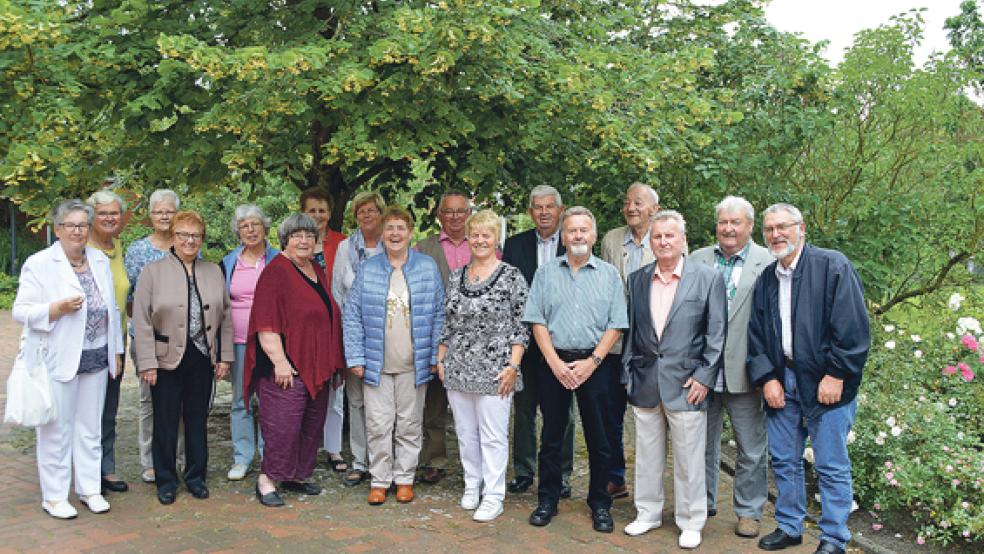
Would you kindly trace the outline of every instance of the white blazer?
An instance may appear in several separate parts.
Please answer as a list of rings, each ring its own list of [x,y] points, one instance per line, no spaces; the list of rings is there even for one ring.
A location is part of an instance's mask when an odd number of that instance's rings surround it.
[[[36,334],[47,335],[47,353],[46,362],[51,379],[61,382],[71,381],[76,375],[79,367],[86,324],[86,304],[78,311],[63,316],[53,322],[49,320],[49,307],[51,303],[73,296],[84,295],[84,291],[60,244],[57,240],[53,245],[29,257],[22,267],[17,294],[12,309],[12,317]],[[109,318],[108,333],[108,359],[110,374],[116,376],[116,356],[124,352],[119,308],[116,304],[109,259],[98,249],[87,246],[85,252],[98,289],[108,309]]]

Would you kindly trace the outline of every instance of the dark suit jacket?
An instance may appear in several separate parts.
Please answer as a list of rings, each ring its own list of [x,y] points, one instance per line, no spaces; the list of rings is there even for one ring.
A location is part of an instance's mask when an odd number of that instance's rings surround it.
[[[518,268],[526,280],[528,285],[532,284],[533,278],[537,269],[537,247],[536,228],[516,234],[506,239],[503,249],[502,261],[510,264]],[[539,363],[543,358],[535,340],[531,340],[522,360],[525,371],[532,363]],[[564,255],[566,251],[558,235],[557,256]]]
[[[650,299],[655,262],[642,267],[629,276],[629,311],[630,327],[623,348],[623,368],[622,383],[627,385],[628,400],[632,405],[645,408],[654,408],[662,402],[667,409],[675,411],[705,411],[710,394],[698,405],[689,404],[686,399],[688,391],[682,387],[691,376],[712,390],[723,362],[727,325],[727,301],[723,277],[716,269],[685,258],[681,276],[661,338],[657,339],[650,309]]]
[[[860,279],[849,260],[838,251],[819,248],[806,244],[793,274],[792,292],[793,356],[801,405],[805,416],[811,418],[829,409],[847,404],[856,396],[870,347],[870,327]],[[750,379],[755,386],[761,386],[773,378],[783,384],[786,366],[782,343],[781,323],[778,302],[779,284],[775,271],[776,261],[766,267],[756,283],[748,332],[748,362],[746,366]],[[832,405],[822,405],[816,400],[819,382],[828,374],[844,380],[841,401]]]

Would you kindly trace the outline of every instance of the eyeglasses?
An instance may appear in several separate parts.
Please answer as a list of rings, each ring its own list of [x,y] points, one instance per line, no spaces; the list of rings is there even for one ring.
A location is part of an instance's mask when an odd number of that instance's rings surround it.
[[[185,242],[198,242],[202,240],[204,236],[203,233],[194,233],[176,232],[175,235],[180,241]]]
[[[778,224],[774,226],[768,226],[763,228],[764,234],[769,235],[774,234],[780,232],[784,232],[795,226],[801,225],[797,222],[786,222],[788,223]]]
[[[255,222],[247,222],[239,224],[238,228],[241,231],[247,231],[262,227],[262,224]]]
[[[96,216],[103,218],[117,218],[121,216],[121,211],[104,212],[100,211],[101,212],[96,212]]]
[[[79,232],[88,230],[90,228],[90,224],[86,223],[73,224],[71,223],[60,223],[59,226],[60,227],[67,230],[71,232]]]
[[[151,211],[150,214],[155,217],[172,217],[177,213],[176,210],[158,210],[156,211]]]
[[[306,240],[317,240],[317,234],[306,231],[297,231],[289,235],[289,239],[301,241]]]
[[[471,208],[462,208],[460,209],[442,209],[440,214],[447,216],[456,216],[460,217],[469,215],[471,212]]]
[[[356,212],[356,216],[359,217],[375,215],[380,213],[379,209],[375,207],[365,208],[361,209]]]

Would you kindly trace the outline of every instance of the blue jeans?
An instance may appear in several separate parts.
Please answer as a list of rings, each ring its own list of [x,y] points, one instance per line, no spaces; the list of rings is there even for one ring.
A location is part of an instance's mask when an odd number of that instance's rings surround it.
[[[806,510],[806,498],[803,462],[802,458],[806,435],[810,437],[815,457],[815,466],[819,479],[822,512],[819,524],[821,539],[844,548],[851,537],[847,524],[853,501],[851,467],[847,446],[847,436],[855,419],[856,399],[846,405],[825,411],[815,418],[804,421],[794,371],[787,368],[784,385],[785,408],[769,413],[767,420],[769,447],[775,480],[778,492],[775,517],[779,528],[790,536],[802,536]]]
[[[234,455],[234,463],[249,466],[255,457],[257,441],[261,459],[263,450],[263,439],[258,430],[254,430],[254,417],[246,410],[243,387],[243,371],[245,348],[246,344],[234,344],[235,361],[232,368],[231,376],[233,392],[230,414],[230,429]]]

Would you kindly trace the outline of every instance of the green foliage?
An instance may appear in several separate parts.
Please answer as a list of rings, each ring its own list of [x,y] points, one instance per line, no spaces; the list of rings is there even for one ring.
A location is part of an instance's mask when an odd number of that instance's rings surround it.
[[[3,272],[0,272],[0,309],[7,310],[11,309],[15,298],[18,285],[18,278],[14,276],[10,276]]]

